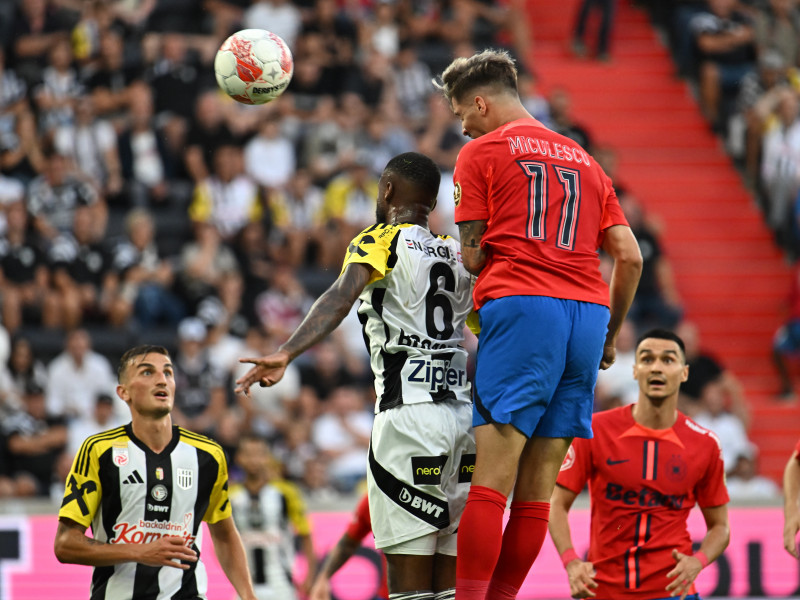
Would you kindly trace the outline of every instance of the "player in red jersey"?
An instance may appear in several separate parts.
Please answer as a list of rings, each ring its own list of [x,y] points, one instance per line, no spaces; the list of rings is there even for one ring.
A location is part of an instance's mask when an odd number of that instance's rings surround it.
[[[668,330],[650,330],[637,341],[634,375],[640,386],[638,403],[595,414],[593,421],[595,436],[592,440],[576,439],[566,457],[552,499],[550,534],[567,570],[571,595],[575,598],[597,597],[603,599],[652,600],[678,595],[682,598],[697,598],[693,583],[700,571],[723,552],[729,541],[727,506],[728,499],[719,442],[713,433],[699,426],[677,410],[679,386],[688,377],[683,341]],[[588,482],[591,499],[590,545],[586,562],[573,549],[567,515],[575,498]],[[694,504],[700,505],[708,530],[697,552],[692,553],[692,542],[685,524]]]
[[[321,569],[314,582],[309,595],[309,600],[330,600],[330,579],[357,551],[363,538],[372,531],[371,519],[369,510],[368,495],[364,494],[359,503],[347,528],[327,557]],[[382,553],[382,570],[380,584],[375,597],[382,600],[388,599],[387,570],[385,557]]]
[[[590,437],[594,386],[599,366],[606,369],[615,359],[615,341],[638,284],[642,261],[637,242],[627,224],[610,181],[593,158],[575,142],[544,127],[525,110],[518,95],[516,66],[506,52],[487,50],[467,58],[456,58],[435,83],[462,122],[463,132],[474,139],[461,149],[454,171],[456,218],[461,233],[463,266],[477,277],[473,298],[481,326],[473,394],[477,454],[470,492],[459,530],[456,599],[473,600],[514,598],[540,549],[547,530],[550,499],[558,471],[573,437]],[[598,251],[601,246],[615,261],[610,290],[600,275]],[[502,521],[507,498],[514,491],[509,522],[503,532]]]
[[[788,461],[784,470],[783,479],[784,505],[784,547],[794,558],[800,558],[797,543],[797,536],[800,529],[800,441],[798,441],[791,456]]]

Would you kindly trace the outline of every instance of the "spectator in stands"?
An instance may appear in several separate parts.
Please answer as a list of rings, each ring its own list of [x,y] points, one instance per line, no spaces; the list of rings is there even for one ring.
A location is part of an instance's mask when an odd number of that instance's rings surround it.
[[[76,103],[74,123],[60,126],[54,132],[54,147],[59,154],[70,158],[80,177],[90,182],[103,196],[111,201],[118,200],[123,188],[123,182],[119,157],[116,132],[111,124],[106,120],[97,118],[91,98],[87,97]]]
[[[60,38],[49,51],[48,66],[43,69],[42,81],[35,90],[34,95],[39,117],[39,126],[40,130],[49,134],[59,127],[67,127],[73,124],[75,107],[83,93],[83,88],[79,80],[77,71],[73,66],[73,50],[68,38]]]
[[[321,458],[327,462],[329,475],[335,488],[344,493],[351,493],[360,481],[366,477],[366,458],[373,418],[371,411],[367,410],[363,390],[351,387],[338,387],[332,391],[325,410],[312,424],[311,441],[319,451]]]
[[[279,238],[280,256],[282,261],[296,267],[315,265],[321,266],[334,264],[336,259],[323,255],[328,248],[326,243],[327,231],[323,216],[324,191],[314,184],[307,169],[297,169],[288,181],[286,187],[270,194],[268,203],[271,222],[277,230],[276,234]]]
[[[131,85],[136,81],[142,78],[142,71],[139,65],[126,61],[124,40],[121,33],[112,27],[100,32],[100,52],[96,66],[88,70],[84,78],[84,83],[92,99],[97,114],[116,120],[122,116],[131,105],[128,93]]]
[[[747,408],[729,405],[731,401],[744,403],[744,399],[739,395],[729,398],[722,380],[718,379],[705,385],[702,391],[699,408],[692,418],[697,424],[714,432],[720,440],[726,472],[730,472],[735,465],[737,457],[742,454],[747,454],[750,449],[751,443],[748,438],[745,424],[734,412],[741,412]]]
[[[52,45],[62,39],[69,39],[69,31],[77,16],[62,7],[53,0],[28,0],[18,3],[18,11],[11,32],[14,38],[4,41],[4,45],[11,49],[17,69],[28,83],[40,80],[44,59]]]
[[[266,188],[268,193],[274,190],[284,188],[290,180],[296,168],[295,149],[291,140],[281,132],[281,116],[278,112],[266,113],[259,127],[258,134],[247,143],[244,151],[245,171],[250,178]],[[268,164],[270,168],[263,168]]]
[[[219,91],[209,89],[198,96],[195,106],[194,117],[189,126],[185,147],[184,158],[186,165],[186,170],[195,184],[200,184],[211,176],[213,164],[214,152],[217,148],[234,145],[236,141],[233,133],[224,120],[224,116],[220,103]],[[185,104],[186,99],[195,96],[180,96],[180,103]],[[162,94],[156,97],[161,98]]]
[[[633,369],[635,362],[636,329],[631,319],[626,319],[621,327],[617,341],[617,353],[615,362],[607,369],[599,371],[595,390],[595,410],[600,411],[634,403],[638,400],[639,386],[637,381],[633,376]]]
[[[616,9],[616,0],[583,0],[579,10],[573,34],[572,47],[573,53],[579,57],[586,57],[587,49],[584,39],[589,18],[592,8],[596,8],[600,13],[600,24],[597,32],[596,55],[597,59],[604,61],[610,61],[609,47],[612,34]]]
[[[271,281],[271,286],[256,299],[256,311],[262,325],[269,334],[275,337],[278,343],[283,343],[300,323],[306,314],[314,300],[309,294],[291,267],[287,265],[275,265]]]
[[[394,88],[398,100],[403,110],[404,115],[414,127],[422,125],[428,117],[428,97],[432,94],[430,84],[432,76],[430,68],[419,59],[414,44],[405,41],[401,43],[400,50],[395,58]]]
[[[782,89],[771,97],[774,103],[772,107],[777,117],[775,125],[765,133],[763,140],[761,171],[761,179],[765,192],[767,222],[774,233],[778,243],[782,248],[794,250],[792,214],[795,200],[800,189],[800,110],[800,104],[797,93],[790,89]]]
[[[770,50],[776,51],[787,65],[798,65],[800,42],[800,11],[797,4],[797,0],[768,0],[767,6],[755,12],[754,21],[755,42],[759,56]]]
[[[6,53],[0,46],[0,173],[27,181],[36,176],[43,167],[43,159],[40,142],[36,134],[36,123],[26,96],[27,86],[14,70],[6,66]]]
[[[783,401],[794,401],[796,397],[790,369],[790,359],[800,354],[800,260],[796,260],[793,270],[790,290],[787,301],[787,316],[783,324],[776,332],[773,340],[772,351],[773,362],[779,377],[780,387],[778,398]]]
[[[709,0],[707,12],[702,12],[693,17],[690,22],[690,27],[699,55],[700,62],[699,81],[701,109],[709,122],[716,131],[722,131],[725,114],[723,103],[735,98],[740,83],[744,76],[755,67],[756,52],[754,30],[748,17],[744,13],[737,11],[737,0]]]
[[[189,208],[189,217],[193,222],[204,221],[213,223],[225,241],[231,241],[246,224],[261,219],[262,207],[258,187],[255,182],[243,169],[242,152],[239,147],[231,145],[223,145],[216,148],[214,152],[212,173],[196,185],[193,200]]]
[[[103,322],[107,319],[111,306],[112,300],[117,294],[119,281],[116,274],[112,269],[111,257],[102,243],[98,239],[93,230],[91,206],[78,206],[75,210],[71,234],[63,234],[54,240],[48,254],[53,287],[60,296],[61,317],[60,324],[67,329],[75,327],[86,321]]]
[[[774,481],[759,474],[757,466],[757,448],[751,444],[748,451],[740,454],[736,457],[733,467],[726,476],[726,486],[731,500],[738,501],[769,502],[780,496],[781,491]]]
[[[238,401],[245,414],[245,421],[253,432],[270,440],[274,440],[288,435],[288,431],[292,424],[300,421],[292,421],[292,415],[297,413],[301,383],[298,365],[290,364],[280,382],[270,387],[253,387],[248,395],[238,395]],[[248,331],[245,340],[245,348],[241,350],[241,356],[259,356],[266,355],[277,349],[278,345],[273,337],[267,335],[262,327],[251,327]],[[234,381],[249,371],[249,365],[239,363],[233,373]],[[294,476],[302,474],[295,469]],[[282,462],[287,462],[282,458]]]
[[[685,319],[676,327],[676,333],[684,340],[687,363],[690,367],[687,381],[681,385],[681,410],[693,418],[700,408],[699,404],[708,385],[715,384],[719,389],[713,393],[720,391],[725,399],[724,404],[741,422],[746,430],[750,424],[750,416],[746,401],[744,397],[742,384],[735,375],[729,370],[714,356],[702,348],[699,331],[696,324]]]
[[[216,227],[212,222],[201,222],[193,223],[194,235],[194,240],[184,245],[180,259],[180,266],[178,270],[178,289],[182,295],[188,312],[193,313],[201,300],[210,295],[215,295],[222,277],[225,273],[239,271],[238,262],[234,253],[228,246],[224,244]]]
[[[654,327],[673,328],[679,321],[683,312],[681,300],[674,279],[670,262],[664,253],[657,230],[646,219],[640,204],[633,196],[628,195],[620,197],[620,204],[639,245],[643,260],[642,273],[634,300],[627,317],[633,321],[640,332]]]
[[[92,350],[90,336],[85,329],[76,329],[67,334],[64,351],[52,360],[48,368],[47,407],[49,414],[65,416],[68,420],[86,417],[92,413],[97,396],[103,394],[116,397],[116,379],[109,361],[106,357]],[[115,413],[121,417],[126,415],[126,407],[120,399],[115,405]]]
[[[345,353],[335,341],[329,339],[317,344],[313,350],[313,359],[309,362],[301,365],[300,369],[302,385],[313,393],[313,397],[317,403],[327,403],[334,390],[343,387],[356,387],[359,382],[357,376],[349,370],[345,358]]]
[[[68,172],[68,165],[66,157],[49,148],[45,153],[45,164],[43,174],[32,181],[29,186],[27,204],[37,233],[52,243],[59,234],[72,232],[75,211],[80,206],[87,206],[91,208],[91,220],[95,239],[101,238],[106,226],[107,212],[105,201],[98,196],[97,192],[90,184],[75,177]]]
[[[246,28],[266,29],[280,36],[292,50],[294,50],[297,37],[302,27],[302,12],[298,5],[288,0],[252,0],[251,4],[244,12],[242,19],[242,25]]]
[[[26,389],[36,387],[46,390],[48,389],[48,376],[47,369],[42,361],[35,357],[31,342],[23,336],[17,336],[12,339],[10,355],[8,359],[6,372],[9,378],[10,392],[14,398],[14,406],[20,409],[22,397]]]
[[[154,239],[155,223],[152,215],[144,209],[136,209],[127,214],[125,224],[126,238],[117,243],[112,252],[112,269],[118,280],[116,293],[110,303],[109,312],[109,323],[116,326],[124,326],[133,315],[137,326],[145,330],[161,324],[174,328],[185,315],[185,308],[180,300],[172,291],[175,274],[172,262],[161,257]]]
[[[19,200],[5,206],[5,214],[8,228],[4,236],[0,238],[0,297],[2,297],[2,321],[6,329],[12,334],[24,324],[39,323],[46,327],[55,327],[61,324],[61,315],[58,297],[49,286],[50,273],[47,261],[29,227],[28,215],[23,201]]]
[[[173,416],[175,423],[189,430],[212,436],[225,411],[226,399],[223,375],[213,365],[205,344],[207,331],[204,322],[196,317],[187,317],[178,325],[178,349],[174,362],[176,389]]]
[[[269,287],[273,266],[273,255],[272,246],[269,240],[265,223],[261,221],[247,224],[240,232],[233,247],[233,251],[244,282],[244,291],[241,301],[242,313],[247,319],[248,323],[255,323],[259,320],[256,313],[256,298]]]
[[[103,432],[123,425],[128,421],[115,412],[115,403],[114,398],[106,394],[97,394],[93,409],[88,415],[70,421],[68,427],[68,440],[66,451],[71,462],[88,436]]]
[[[567,91],[559,88],[552,91],[549,97],[550,126],[555,131],[573,140],[586,150],[591,153],[593,148],[592,143],[592,139],[588,130],[583,126],[575,121],[571,112],[571,99]]]
[[[210,296],[202,300],[198,306],[197,315],[204,323],[207,329],[206,344],[214,367],[221,372],[227,383],[233,372],[238,366],[238,358],[241,354],[249,321],[240,313],[243,288],[243,280],[240,272],[229,272],[223,276],[218,287],[218,296]],[[232,389],[233,385],[225,388]]]
[[[137,207],[149,207],[154,209],[172,204],[179,204],[181,197],[188,198],[188,189],[184,191],[180,183],[175,181],[176,170],[165,134],[155,126],[152,91],[145,83],[138,83],[131,86],[127,96],[131,99],[128,124],[118,138],[120,167],[127,189],[127,196],[130,204]]]
[[[2,429],[9,468],[9,474],[14,483],[14,496],[48,496],[53,480],[57,458],[67,444],[68,438],[67,428],[63,419],[48,412],[46,403],[44,390],[34,385],[26,387],[23,397],[23,409],[5,419],[2,424]]]
[[[272,447],[275,457],[282,463],[284,475],[287,479],[296,482],[302,482],[308,474],[307,466],[309,462],[319,462],[317,450],[311,442],[311,422],[307,420],[292,419],[288,422],[284,433],[273,442]]]

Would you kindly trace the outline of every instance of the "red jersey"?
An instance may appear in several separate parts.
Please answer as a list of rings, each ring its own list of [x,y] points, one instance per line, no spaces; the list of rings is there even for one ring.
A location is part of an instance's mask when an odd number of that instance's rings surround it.
[[[666,597],[665,587],[671,581],[665,576],[677,564],[670,554],[673,548],[691,556],[692,544],[686,524],[690,510],[696,503],[703,507],[716,507],[728,503],[720,444],[715,435],[680,413],[675,424],[667,430],[652,430],[637,424],[632,417],[632,405],[595,414],[593,418],[594,439],[575,439],[562,466],[556,483],[578,494],[588,481],[591,500],[590,546],[587,560],[592,562],[597,572],[597,599],[624,598],[630,600]]]
[[[533,295],[585,301],[609,306],[608,287],[600,275],[598,249],[602,243],[605,230],[614,225],[628,225],[610,180],[591,156],[572,140],[550,130],[531,117],[513,121],[466,144],[459,153],[454,172],[455,196],[455,222],[486,220],[488,227],[482,238],[482,246],[487,255],[487,263],[477,280],[473,296],[476,310],[490,299],[515,295]]]
[[[364,494],[355,511],[345,533],[349,538],[355,541],[360,541],[368,534],[372,532],[371,519],[369,509],[368,496]],[[387,575],[388,571],[385,557],[381,552],[383,573],[379,587],[376,593],[378,598],[388,599],[389,595],[388,590]]]

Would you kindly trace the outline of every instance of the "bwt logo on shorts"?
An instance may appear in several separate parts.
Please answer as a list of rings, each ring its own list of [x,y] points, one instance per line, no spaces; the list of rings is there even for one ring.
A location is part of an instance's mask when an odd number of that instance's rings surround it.
[[[411,457],[411,463],[413,475],[413,480],[416,485],[428,484],[437,485],[441,483],[442,469],[447,460],[447,455],[441,456]]]
[[[476,454],[463,454],[459,465],[458,480],[459,483],[470,483],[474,471]]]
[[[448,389],[452,387],[464,387],[467,375],[466,370],[451,367],[451,362],[443,360],[412,359],[407,362],[412,367],[412,371],[408,377],[408,381],[414,383],[424,383],[429,389],[432,392],[442,389]]]
[[[445,511],[445,506],[441,506],[435,499],[426,500],[419,496],[408,491],[404,486],[400,492],[399,498],[401,502],[407,505],[411,513],[420,513],[437,518]]]

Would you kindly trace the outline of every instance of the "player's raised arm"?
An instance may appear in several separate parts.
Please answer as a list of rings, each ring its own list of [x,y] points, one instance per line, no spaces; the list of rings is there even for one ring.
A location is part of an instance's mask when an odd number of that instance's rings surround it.
[[[337,327],[348,313],[368,282],[372,271],[368,264],[352,263],[346,267],[340,276],[315,302],[302,322],[288,340],[273,355],[257,358],[241,358],[240,362],[256,365],[236,381],[237,386],[236,393],[247,393],[252,384],[259,383],[269,386],[273,385],[282,379],[287,365],[300,354],[323,339]]]

